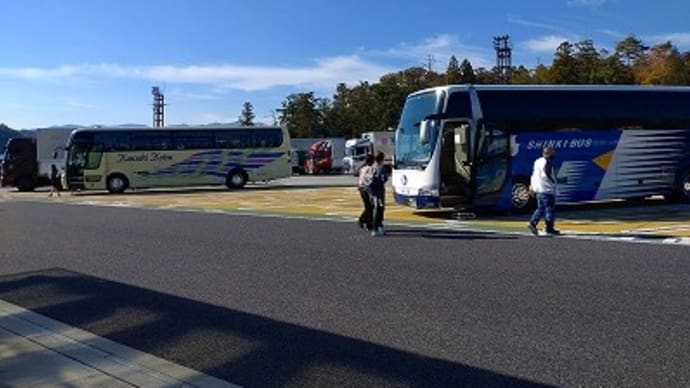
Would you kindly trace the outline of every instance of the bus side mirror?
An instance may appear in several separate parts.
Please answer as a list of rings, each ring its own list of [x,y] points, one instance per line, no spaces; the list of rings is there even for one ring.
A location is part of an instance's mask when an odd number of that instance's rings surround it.
[[[420,144],[424,145],[429,143],[429,120],[422,120],[420,123],[420,127],[419,136]]]

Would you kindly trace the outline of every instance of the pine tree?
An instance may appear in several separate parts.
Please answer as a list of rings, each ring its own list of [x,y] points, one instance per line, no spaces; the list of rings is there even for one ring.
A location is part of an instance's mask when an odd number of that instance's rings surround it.
[[[455,84],[460,83],[461,79],[460,67],[457,59],[454,55],[450,57],[449,62],[446,73],[446,80],[447,84]]]
[[[253,105],[249,102],[248,101],[243,104],[243,109],[240,116],[238,120],[242,126],[250,126],[255,125],[253,121],[255,117],[255,115],[253,111]]]
[[[460,66],[460,82],[468,84],[473,84],[477,82],[477,78],[474,71],[473,67],[468,59],[464,59]]]

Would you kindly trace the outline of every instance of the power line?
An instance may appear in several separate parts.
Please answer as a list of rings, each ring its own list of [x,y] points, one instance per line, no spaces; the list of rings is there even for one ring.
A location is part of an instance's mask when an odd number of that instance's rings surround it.
[[[164,127],[164,108],[166,104],[164,102],[164,96],[159,87],[155,85],[152,89],[152,93],[154,101],[153,104],[153,127]]]
[[[500,82],[504,84],[512,83],[512,44],[509,35],[504,35],[502,36],[497,36],[493,38],[493,46],[496,51],[497,58],[497,62],[496,66]]]

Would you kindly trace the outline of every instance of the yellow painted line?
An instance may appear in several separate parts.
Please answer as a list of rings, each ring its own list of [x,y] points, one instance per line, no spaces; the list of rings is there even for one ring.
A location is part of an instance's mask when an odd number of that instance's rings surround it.
[[[115,195],[100,193],[84,193],[72,195],[65,193],[60,197],[47,198],[47,192],[21,193],[14,191],[0,191],[0,198],[105,205],[135,206],[233,211],[232,210],[301,215],[357,218],[361,211],[361,200],[355,187],[290,188],[250,188],[230,192],[223,189],[189,192],[182,190],[175,192],[144,191]],[[645,234],[657,236],[690,236],[690,206],[680,205],[676,207],[669,205],[655,208],[619,208],[558,212],[557,227],[564,231],[580,233],[627,234]],[[439,217],[440,211],[419,211],[396,204],[392,197],[392,190],[388,190],[386,219],[392,222],[408,222],[432,224],[446,223],[447,218]],[[482,217],[461,222],[467,227],[526,230],[528,215],[517,217]]]

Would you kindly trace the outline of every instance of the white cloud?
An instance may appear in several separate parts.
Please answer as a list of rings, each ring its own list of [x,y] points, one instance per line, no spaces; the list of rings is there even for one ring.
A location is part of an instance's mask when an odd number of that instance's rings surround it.
[[[382,75],[396,70],[385,66],[368,62],[357,56],[341,56],[317,60],[313,66],[303,67],[261,67],[226,65],[191,65],[187,66],[167,65],[145,66],[126,66],[114,64],[103,64],[67,65],[54,68],[0,68],[0,77],[38,81],[62,80],[76,78],[106,78],[144,80],[164,83],[210,85],[227,89],[237,89],[249,91],[268,89],[279,86],[305,86],[331,88],[339,82],[351,84],[361,81],[377,81]]]
[[[543,29],[560,32],[563,31],[563,27],[552,24],[543,23],[534,21],[527,20],[521,17],[517,16],[512,16],[512,15],[508,17],[508,22],[514,24],[530,27],[538,28]]]
[[[602,33],[610,37],[618,39],[624,39],[628,34],[619,31],[608,29],[604,29],[599,31]]]
[[[189,94],[185,97],[192,99],[212,99],[214,94],[222,94],[232,89],[247,91],[266,90],[279,87],[313,88],[317,90],[330,90],[341,81],[351,86],[362,81],[376,82],[385,74],[401,70],[400,66],[391,66],[383,63],[390,62],[390,58],[414,59],[412,66],[419,66],[426,62],[430,55],[435,59],[437,71],[443,71],[449,58],[453,55],[460,60],[467,58],[476,67],[492,67],[493,54],[489,41],[486,47],[474,47],[461,43],[457,36],[449,34],[442,34],[414,43],[402,43],[391,49],[377,50],[361,50],[358,55],[344,55],[317,59],[309,66],[242,66],[231,64],[210,65],[206,64],[178,65],[170,64],[135,66],[111,63],[93,64],[71,64],[50,68],[27,67],[23,68],[0,68],[0,78],[47,82],[51,83],[81,80],[98,80],[117,79],[146,81],[170,85],[195,85],[204,86],[207,90],[196,95]]]
[[[426,62],[430,54],[435,60],[447,63],[451,56],[455,55],[457,59],[462,60],[466,58],[472,63],[473,67],[488,67],[492,66],[492,57],[493,53],[490,49],[463,44],[456,35],[448,34],[442,34],[425,39],[419,42],[407,43],[402,43],[392,48],[384,50],[371,50],[367,54],[409,59],[415,60],[415,65],[420,65]],[[491,48],[489,41],[486,46]],[[445,64],[442,69],[445,70]]]
[[[573,42],[575,40],[559,35],[550,35],[539,38],[526,41],[520,44],[527,49],[536,52],[547,52],[551,53],[555,52],[559,45],[565,41]]]
[[[92,109],[96,108],[96,106],[91,104],[84,103],[73,101],[69,101],[65,104],[68,104],[66,105],[73,108],[86,109]]]
[[[585,7],[598,7],[606,3],[606,0],[568,0],[567,2],[568,6]]]
[[[174,96],[178,100],[186,100],[209,101],[214,100],[218,98],[218,95],[213,93],[191,92],[178,87],[173,89],[169,91],[165,91],[165,95],[170,96]]]
[[[670,41],[674,45],[678,47],[686,47],[690,46],[690,32],[683,32],[679,33],[672,33],[643,37],[642,39],[647,42],[649,42],[654,45],[655,44],[666,43],[664,42]]]

